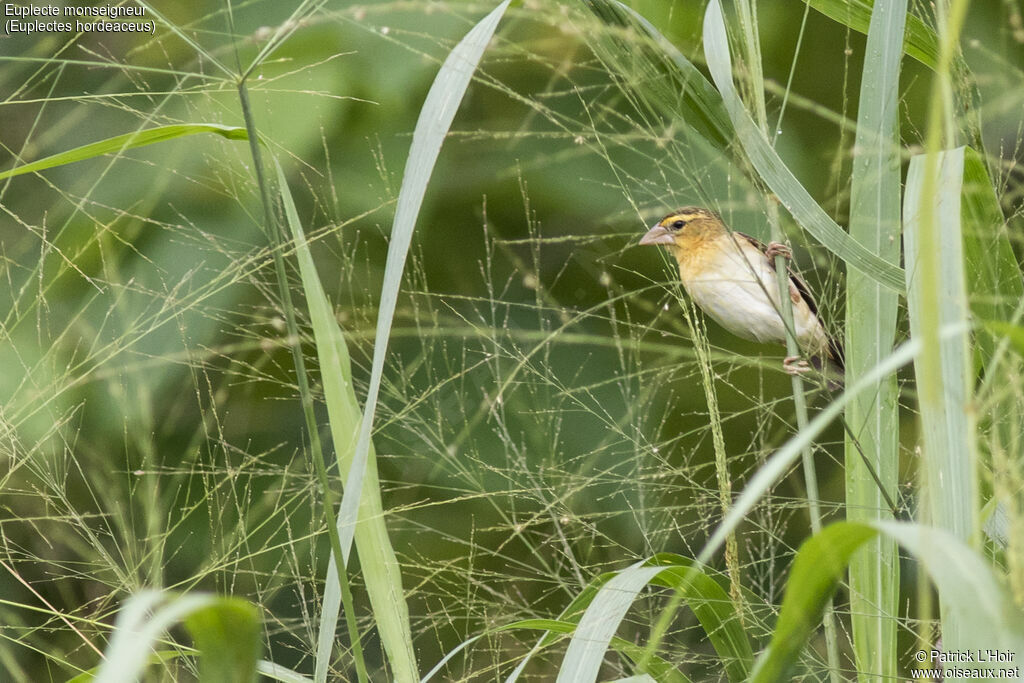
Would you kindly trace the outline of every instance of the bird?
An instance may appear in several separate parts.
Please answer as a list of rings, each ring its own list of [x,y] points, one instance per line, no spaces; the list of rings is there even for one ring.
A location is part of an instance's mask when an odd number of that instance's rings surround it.
[[[753,237],[729,229],[717,213],[702,207],[690,206],[672,211],[650,228],[640,240],[639,245],[655,245],[667,247],[677,261],[681,282],[690,299],[707,315],[729,332],[744,339],[765,343],[786,344],[786,330],[780,311],[779,288],[775,268],[775,255],[783,255],[788,261],[793,256],[790,248],[778,241],[765,244]],[[787,356],[783,362],[783,370],[790,375],[802,375],[813,367],[823,373],[830,387],[841,386],[844,364],[843,348],[825,329],[809,287],[792,268],[787,268],[796,340],[801,351],[810,360],[810,364],[801,356]]]

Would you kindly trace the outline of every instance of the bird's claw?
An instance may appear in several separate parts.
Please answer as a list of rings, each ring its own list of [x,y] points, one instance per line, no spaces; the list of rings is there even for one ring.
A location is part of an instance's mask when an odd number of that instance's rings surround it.
[[[767,246],[765,252],[765,256],[770,259],[774,259],[775,256],[782,256],[788,260],[792,258],[792,249],[783,243],[772,241]]]
[[[812,369],[809,363],[799,356],[788,356],[783,361],[783,370],[788,374],[794,376],[800,376]]]

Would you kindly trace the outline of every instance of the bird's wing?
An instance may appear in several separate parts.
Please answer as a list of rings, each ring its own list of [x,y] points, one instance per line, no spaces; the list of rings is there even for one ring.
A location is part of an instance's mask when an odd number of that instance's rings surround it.
[[[786,267],[791,285],[795,287],[814,316],[821,320],[816,303],[810,289],[806,283],[792,267]],[[833,361],[842,368],[845,363],[844,352],[841,344],[831,335],[826,332],[829,346],[829,351]],[[747,241],[763,253],[767,250],[767,245],[755,237],[733,230],[733,234]],[[775,270],[775,259],[768,259],[771,269]]]
[[[810,289],[806,283],[792,267],[787,267],[787,269],[790,281],[797,290],[812,312],[817,316],[818,310],[816,303]],[[755,237],[733,230],[733,234],[747,241],[763,253],[767,250],[767,245]],[[769,264],[773,271],[775,270],[775,263],[774,259],[768,259]]]

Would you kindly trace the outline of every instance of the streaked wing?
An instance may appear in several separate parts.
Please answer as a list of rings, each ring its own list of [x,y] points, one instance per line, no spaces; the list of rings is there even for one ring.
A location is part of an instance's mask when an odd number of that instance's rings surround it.
[[[795,287],[814,316],[821,320],[816,302],[810,289],[806,283],[792,267],[787,267],[787,271],[791,284]],[[842,369],[845,365],[845,355],[841,344],[831,335],[826,332],[830,353],[834,362]],[[733,234],[748,241],[763,253],[767,250],[767,245],[754,237],[734,230]],[[775,262],[772,258],[768,260],[772,270],[775,270]]]

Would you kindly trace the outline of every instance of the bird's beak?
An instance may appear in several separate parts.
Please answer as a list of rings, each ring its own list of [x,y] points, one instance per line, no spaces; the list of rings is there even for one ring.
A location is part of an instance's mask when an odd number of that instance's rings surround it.
[[[674,245],[674,240],[672,234],[664,227],[659,224],[652,227],[640,240],[639,245]]]

